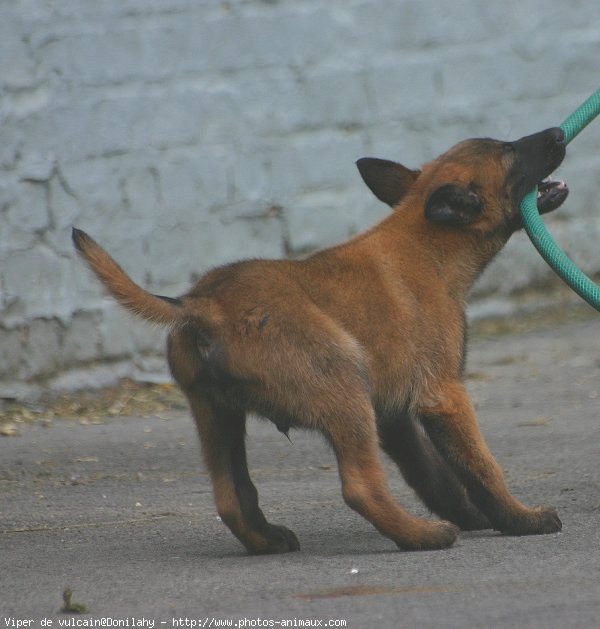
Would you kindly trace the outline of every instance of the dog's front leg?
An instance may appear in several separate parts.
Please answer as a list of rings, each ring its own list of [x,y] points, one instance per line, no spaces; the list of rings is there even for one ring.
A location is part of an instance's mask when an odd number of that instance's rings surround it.
[[[502,471],[487,447],[477,425],[473,407],[462,383],[453,381],[443,388],[440,402],[434,406],[421,409],[422,422],[431,440],[466,487],[471,500],[487,517],[495,529],[507,534],[519,535],[552,533],[561,530],[562,526],[555,509],[542,507],[527,508],[510,494],[505,484]]]
[[[453,544],[459,529],[448,521],[431,521],[418,518],[405,511],[392,497],[379,458],[376,427],[373,410],[368,410],[368,403],[364,403],[365,416],[350,414],[345,418],[328,424],[324,431],[333,447],[338,461],[343,496],[347,504],[368,520],[384,535],[396,542],[399,548],[406,550],[425,550],[445,548]]]

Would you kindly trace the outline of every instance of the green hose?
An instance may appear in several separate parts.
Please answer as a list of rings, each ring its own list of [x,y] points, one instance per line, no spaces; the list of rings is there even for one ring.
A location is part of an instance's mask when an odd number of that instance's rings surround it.
[[[520,207],[521,214],[526,232],[536,248],[552,269],[579,295],[596,309],[600,311],[600,287],[590,280],[566,255],[557,245],[546,229],[537,209],[537,188],[526,195],[522,201]],[[579,134],[594,118],[600,114],[600,88],[591,96],[560,125],[565,135],[565,144],[567,144]]]

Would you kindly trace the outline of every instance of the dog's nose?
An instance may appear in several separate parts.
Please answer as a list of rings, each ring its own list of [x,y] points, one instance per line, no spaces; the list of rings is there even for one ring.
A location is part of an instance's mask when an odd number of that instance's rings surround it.
[[[565,153],[564,133],[562,129],[558,127],[553,127],[531,135],[523,137],[512,144],[524,161],[530,164],[536,164],[545,170],[545,165],[549,160],[558,162],[554,164],[553,168],[557,167],[560,163]]]

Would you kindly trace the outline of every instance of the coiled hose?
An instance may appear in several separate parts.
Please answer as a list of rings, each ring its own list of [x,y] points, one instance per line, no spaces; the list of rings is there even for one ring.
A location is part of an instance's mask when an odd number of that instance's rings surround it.
[[[537,209],[537,187],[523,198],[520,206],[520,210],[526,232],[538,251],[549,265],[575,292],[596,309],[600,311],[600,288],[572,262],[570,258],[560,249],[546,229]],[[560,125],[565,135],[565,144],[571,142],[600,112],[600,89],[593,94]]]

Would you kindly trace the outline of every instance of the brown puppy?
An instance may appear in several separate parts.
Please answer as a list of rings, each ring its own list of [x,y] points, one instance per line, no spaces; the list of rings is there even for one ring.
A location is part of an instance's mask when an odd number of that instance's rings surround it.
[[[402,549],[437,549],[452,545],[459,529],[493,528],[508,534],[522,535],[558,532],[562,524],[553,508],[527,508],[509,493],[501,471],[483,440],[462,381],[465,349],[465,298],[476,277],[521,225],[518,208],[521,197],[561,164],[566,150],[560,129],[550,129],[514,142],[477,139],[462,142],[416,172],[389,161],[366,158],[357,163],[362,176],[376,196],[394,208],[394,212],[377,226],[346,243],[299,261],[252,260],[224,266],[208,272],[191,291],[177,299],[155,296],[143,290],[84,232],[73,229],[74,245],[118,302],[144,319],[169,327],[168,360],[173,376],[189,400],[212,481],[217,509],[222,519],[250,553],[275,553],[300,549],[294,532],[266,521],[248,471],[245,447],[245,416],[251,412],[269,419],[285,434],[293,426],[320,430],[336,453],[344,500]],[[397,463],[405,478],[428,507],[444,521],[427,521],[408,514],[391,496],[379,459],[379,444]],[[569,192],[563,183],[543,182],[538,201],[541,212],[560,206]]]

